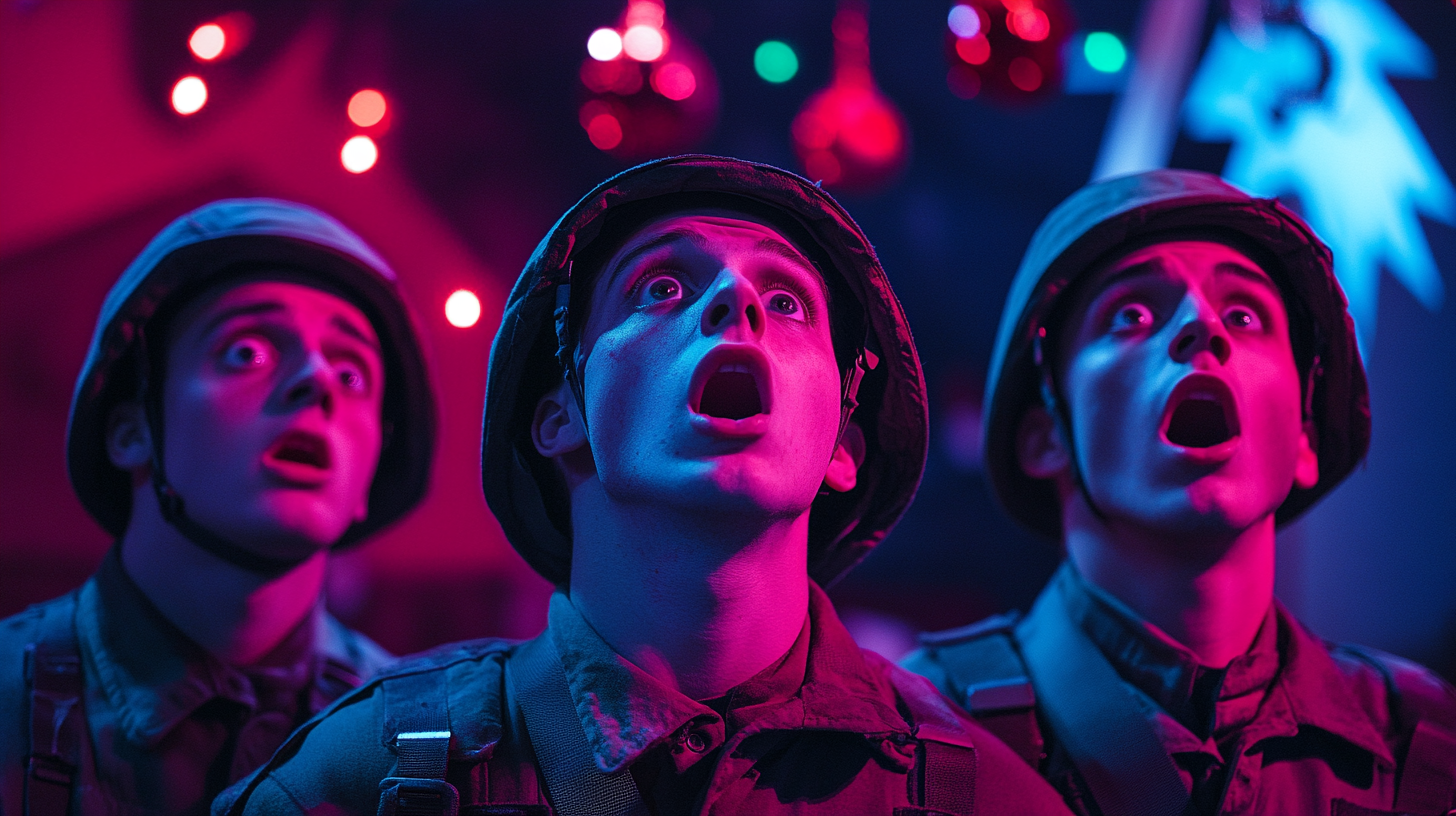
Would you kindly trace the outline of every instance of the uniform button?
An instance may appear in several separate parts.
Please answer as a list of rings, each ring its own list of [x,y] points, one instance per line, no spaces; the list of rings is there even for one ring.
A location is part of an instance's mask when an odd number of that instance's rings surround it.
[[[701,753],[705,751],[707,747],[707,741],[701,733],[695,731],[689,733],[686,738],[686,745],[688,749],[695,753]]]

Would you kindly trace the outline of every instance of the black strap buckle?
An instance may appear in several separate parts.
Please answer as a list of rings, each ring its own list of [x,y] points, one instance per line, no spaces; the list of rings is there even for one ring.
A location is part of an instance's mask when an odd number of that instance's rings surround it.
[[[459,809],[459,794],[456,788],[445,780],[435,779],[388,777],[380,782],[380,800],[378,812],[379,816],[457,816]]]

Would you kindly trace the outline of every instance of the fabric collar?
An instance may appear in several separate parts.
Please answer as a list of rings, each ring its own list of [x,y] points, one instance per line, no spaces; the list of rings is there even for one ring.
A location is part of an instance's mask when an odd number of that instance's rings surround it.
[[[1114,597],[1086,581],[1067,560],[1054,580],[1060,581],[1075,619],[1124,680],[1138,689],[1201,740],[1208,740],[1211,724],[1199,719],[1210,715],[1194,703],[1196,695],[1208,693],[1202,683],[1219,683],[1214,692],[1220,702],[1255,693],[1263,698],[1251,723],[1244,729],[1247,745],[1269,737],[1294,736],[1302,725],[1327,731],[1366,751],[1392,768],[1395,762],[1378,731],[1345,687],[1344,679],[1323,642],[1307,631],[1280,602],[1273,600],[1250,651],[1232,660],[1220,681],[1215,670],[1200,665],[1191,651],[1153,626]]]
[[[147,747],[155,746],[176,726],[210,700],[220,697],[256,710],[270,688],[317,686],[325,673],[358,676],[359,670],[329,617],[318,607],[260,663],[264,667],[244,670],[218,660],[184,634],[162,615],[124,571],[115,547],[103,559],[95,575],[82,588],[78,595],[77,632],[84,654],[88,652],[102,692],[113,709],[128,741]]]
[[[609,773],[631,764],[643,753],[689,727],[723,728],[723,718],[712,708],[669,688],[612,650],[581,615],[565,593],[557,591],[550,600],[548,632],[560,658],[574,704],[599,769]],[[821,589],[811,582],[809,612],[800,636],[783,658],[724,697],[731,709],[729,727],[756,706],[773,706],[770,728],[844,731],[879,737],[893,733],[908,735],[910,728],[886,698],[885,683],[875,676]]]

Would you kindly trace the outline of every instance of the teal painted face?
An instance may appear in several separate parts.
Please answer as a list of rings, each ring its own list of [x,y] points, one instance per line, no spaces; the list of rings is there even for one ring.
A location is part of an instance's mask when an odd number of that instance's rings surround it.
[[[165,466],[168,480],[186,502],[186,511],[195,521],[260,554],[277,558],[298,558],[334,544],[353,523],[366,517],[368,496],[382,445],[381,403],[385,373],[375,331],[360,309],[334,295],[303,284],[276,280],[254,280],[206,294],[182,310],[172,324],[168,339],[163,399]]]
[[[1301,380],[1291,349],[1287,314],[1278,288],[1257,264],[1232,247],[1209,241],[1187,240],[1155,244],[1132,252],[1100,269],[1075,303],[1059,340],[1061,383],[1087,489],[1102,512],[1145,528],[1174,532],[1241,530],[1271,515],[1295,486],[1308,487],[1317,482],[1318,466],[1303,418]]]
[[[638,230],[615,254],[596,279],[583,336],[585,405],[595,470],[609,496],[622,502],[671,502],[673,506],[725,510],[792,518],[805,515],[822,485],[845,491],[854,485],[856,461],[839,451],[840,377],[831,336],[829,300],[821,275],[788,240],[770,227],[735,215],[708,212],[667,217]]]

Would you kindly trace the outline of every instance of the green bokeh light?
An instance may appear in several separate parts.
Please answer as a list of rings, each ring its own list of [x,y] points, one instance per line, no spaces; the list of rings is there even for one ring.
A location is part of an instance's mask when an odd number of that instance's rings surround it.
[[[768,40],[759,45],[754,54],[754,67],[759,76],[766,81],[774,84],[786,82],[795,76],[799,66],[797,57],[793,49],[786,43],[774,40]]]
[[[1106,73],[1115,73],[1121,70],[1126,62],[1127,56],[1125,47],[1116,35],[1109,32],[1092,32],[1087,35],[1084,45],[1084,55],[1089,65],[1095,70]]]

